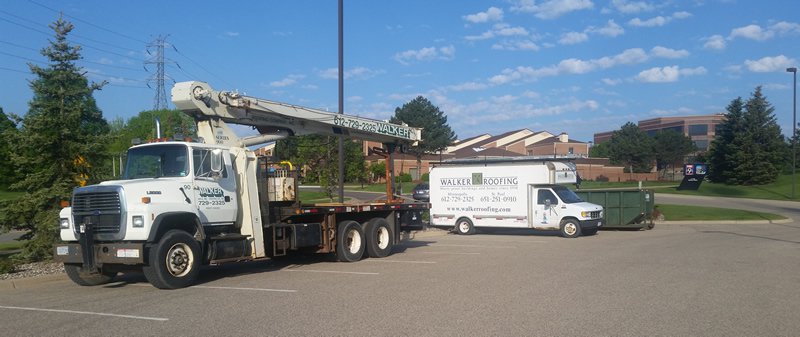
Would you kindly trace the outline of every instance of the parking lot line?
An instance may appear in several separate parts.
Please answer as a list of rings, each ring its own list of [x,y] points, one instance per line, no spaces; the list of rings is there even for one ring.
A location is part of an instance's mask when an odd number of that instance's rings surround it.
[[[318,270],[302,269],[282,269],[281,271],[296,272],[300,272],[323,273],[331,273],[344,274],[367,275],[379,275],[379,273],[375,272],[362,272],[340,271]]]
[[[517,249],[517,247],[515,246],[508,246],[486,245],[472,245],[450,244],[444,244],[436,243],[429,246],[434,247],[434,246],[449,247],[462,247],[483,248],[487,248],[508,249]]]
[[[474,252],[427,252],[416,252],[414,253],[425,254],[432,254],[451,255],[479,255],[482,253]]]
[[[23,307],[4,306],[0,306],[1,309],[22,310],[32,311],[47,312],[67,313],[72,314],[92,315],[99,316],[105,316],[123,318],[137,319],[141,320],[164,321],[168,321],[168,318],[150,317],[143,316],[127,315],[114,314],[106,313],[90,312],[69,310],[37,308]]]
[[[399,260],[395,260],[375,259],[367,259],[363,261],[375,262],[394,263],[400,263],[421,264],[434,264],[438,262],[430,261],[417,261]]]
[[[200,286],[196,285],[191,287],[194,288],[218,289],[243,290],[261,291],[272,292],[281,292],[294,293],[298,290],[279,289],[257,288],[235,287],[213,286]]]

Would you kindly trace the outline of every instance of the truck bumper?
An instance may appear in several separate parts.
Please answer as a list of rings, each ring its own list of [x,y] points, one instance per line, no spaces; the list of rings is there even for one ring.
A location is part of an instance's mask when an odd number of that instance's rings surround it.
[[[123,264],[130,265],[143,264],[144,260],[144,243],[111,243],[107,244],[101,243],[96,243],[91,246],[93,251],[92,257],[88,261],[84,261],[84,255],[81,245],[77,243],[61,243],[55,245],[54,261],[64,263],[89,265],[89,267],[98,267],[104,264]]]
[[[602,218],[600,219],[587,220],[579,221],[582,230],[583,229],[596,229],[602,226],[602,222],[603,220]]]

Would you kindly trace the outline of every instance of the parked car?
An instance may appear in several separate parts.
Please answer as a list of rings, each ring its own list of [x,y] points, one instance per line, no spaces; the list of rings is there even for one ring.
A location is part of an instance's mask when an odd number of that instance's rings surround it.
[[[419,184],[413,189],[413,199],[423,201],[429,201],[430,197],[429,193],[430,189],[429,184],[428,182],[424,182]]]

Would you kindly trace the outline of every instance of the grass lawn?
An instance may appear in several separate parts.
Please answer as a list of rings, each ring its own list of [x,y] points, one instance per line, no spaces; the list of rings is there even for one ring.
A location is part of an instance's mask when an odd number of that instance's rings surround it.
[[[24,241],[12,241],[14,242],[0,243],[0,254],[3,254],[4,251],[14,250],[21,249],[25,243]]]
[[[778,220],[785,219],[785,217],[774,214],[749,211],[737,209],[718,208],[664,204],[657,204],[659,211],[663,213],[666,221],[697,220],[701,221],[716,220]]]
[[[345,185],[346,190],[360,191],[377,192],[384,192],[385,194],[386,188],[386,184],[370,184],[368,185],[364,185],[364,188],[360,185]],[[404,194],[412,193],[413,189],[418,183],[412,182],[403,182],[402,185],[402,190]]]
[[[706,196],[725,197],[731,197],[774,200],[800,201],[800,187],[796,187],[796,195],[795,199],[791,199],[791,175],[780,175],[776,181],[770,184],[755,186],[737,186],[704,182],[697,191],[679,191],[675,189],[679,182],[642,182],[644,188],[655,188],[657,193],[665,193]],[[638,187],[638,182],[594,182],[586,181],[581,184],[581,189],[604,188]]]
[[[334,198],[330,199],[324,192],[314,191],[300,190],[298,196],[300,200],[303,204],[326,203],[334,202],[338,201],[338,195],[336,191],[334,194]],[[345,198],[345,200],[349,200],[349,198]]]

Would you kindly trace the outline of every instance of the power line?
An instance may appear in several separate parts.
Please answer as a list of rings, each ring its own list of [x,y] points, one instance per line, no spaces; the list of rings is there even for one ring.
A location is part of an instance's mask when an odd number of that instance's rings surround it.
[[[32,0],[29,0],[29,2],[49,10],[57,13],[61,13],[65,16],[69,17],[77,21],[79,21],[96,28],[126,38],[140,43],[147,44],[148,42],[139,39],[108,29],[87,21],[70,15],[54,9],[42,4]]]
[[[125,58],[133,60],[139,61],[142,59],[137,59],[126,55],[110,51],[100,48],[89,45],[89,44],[84,43],[82,44],[77,44],[80,46],[92,49],[111,54]],[[31,27],[0,17],[0,20],[31,30],[42,34],[48,36],[52,36],[52,33],[45,32],[41,30]]]
[[[231,88],[236,87],[230,83],[226,81],[222,78],[213,73],[201,65],[197,62],[193,60],[186,55],[179,51],[173,43],[172,47],[176,52],[177,53],[185,58],[203,70],[207,73],[220,80],[231,87]]]
[[[46,62],[25,57],[8,53],[1,51],[0,50],[0,54],[2,54],[13,57],[25,60],[31,62],[42,64],[47,64]]]
[[[2,70],[14,72],[29,74],[32,74],[28,71],[23,71],[15,69],[8,68],[2,67],[0,67],[0,70]]]

